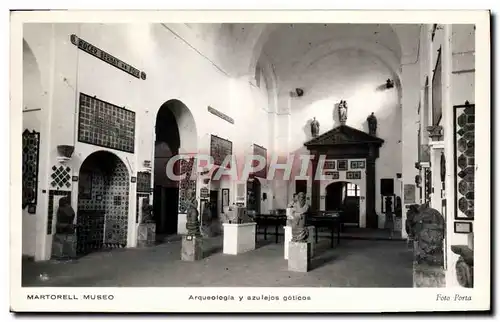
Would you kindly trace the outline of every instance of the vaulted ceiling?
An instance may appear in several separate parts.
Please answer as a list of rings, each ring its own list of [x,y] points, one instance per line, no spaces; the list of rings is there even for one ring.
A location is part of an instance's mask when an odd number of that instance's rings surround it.
[[[272,24],[234,23],[202,24],[185,24],[202,41],[209,44],[211,54],[217,58],[228,72],[234,75],[252,75],[258,62],[264,62],[272,67],[275,77],[280,81],[285,81],[293,74],[298,72],[303,68],[339,50],[353,49],[362,50],[375,56],[396,73],[405,62],[415,61],[418,54],[418,45],[421,25],[411,24],[363,24],[281,23]]]

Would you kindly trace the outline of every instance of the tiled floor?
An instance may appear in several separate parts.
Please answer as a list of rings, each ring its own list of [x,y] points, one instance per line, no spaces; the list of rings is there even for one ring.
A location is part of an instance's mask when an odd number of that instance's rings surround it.
[[[222,254],[222,237],[208,239],[206,245],[207,257],[197,262],[180,262],[180,240],[176,239],[154,247],[139,249],[124,249],[95,253],[72,262],[23,262],[23,286],[89,286],[106,287],[120,286],[131,287],[206,286],[227,287],[231,286],[278,287],[412,287],[412,256],[404,241],[358,240],[342,240],[340,245],[333,249],[329,248],[329,240],[322,239],[316,247],[311,270],[307,273],[296,273],[287,271],[287,262],[283,257],[283,243],[277,244],[270,240],[266,241],[260,240],[256,250],[235,256]]]

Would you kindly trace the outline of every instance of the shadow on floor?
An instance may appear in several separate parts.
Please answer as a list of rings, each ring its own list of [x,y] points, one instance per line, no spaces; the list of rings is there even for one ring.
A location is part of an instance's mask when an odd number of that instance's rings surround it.
[[[210,246],[205,248],[204,251],[204,257],[208,257],[215,254],[222,253],[223,251],[223,246],[219,245],[214,245],[216,246]]]
[[[269,240],[259,239],[256,241],[256,245],[255,248],[257,249],[265,247],[272,244],[275,244],[275,241],[273,240],[267,239]]]

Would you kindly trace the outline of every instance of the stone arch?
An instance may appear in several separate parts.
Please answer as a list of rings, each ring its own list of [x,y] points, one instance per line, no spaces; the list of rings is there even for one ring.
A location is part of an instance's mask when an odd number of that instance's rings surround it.
[[[41,78],[41,74],[38,62],[34,53],[27,41],[23,38],[23,110],[37,110],[42,108],[42,97],[44,94],[42,86]]]
[[[78,191],[77,220],[79,229],[77,245],[77,254],[82,255],[104,248],[121,248],[126,247],[128,234],[130,182],[130,173],[124,161],[113,152],[106,150],[98,150],[88,155],[82,163],[79,170]]]
[[[179,131],[180,142],[179,151],[180,154],[189,153],[196,153],[198,149],[198,137],[197,128],[194,116],[190,110],[181,100],[175,99],[170,99],[161,105],[156,112],[155,119],[155,129],[158,125],[158,117],[161,111],[165,109],[169,111],[174,115]]]
[[[181,101],[177,99],[171,99],[162,104],[156,113],[155,124],[155,147],[153,183],[154,187],[153,206],[157,232],[157,237],[161,239],[165,235],[169,235],[182,232],[184,228],[183,223],[185,215],[181,216],[184,212],[183,201],[185,196],[191,192],[196,194],[196,181],[190,179],[189,175],[180,182],[167,176],[167,166],[170,160],[175,159],[179,156],[183,159],[187,158],[191,161],[181,160],[174,164],[174,172],[183,171],[193,166],[192,158],[198,151],[198,135],[195,120],[189,108]]]

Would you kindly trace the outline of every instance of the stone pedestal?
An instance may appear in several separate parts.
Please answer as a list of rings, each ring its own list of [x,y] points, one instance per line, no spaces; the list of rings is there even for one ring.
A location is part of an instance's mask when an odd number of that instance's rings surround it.
[[[253,223],[234,224],[224,223],[223,226],[223,253],[226,254],[236,255],[237,254],[247,252],[255,249],[256,223],[252,222]]]
[[[292,238],[292,230],[291,226],[284,226],[284,235],[285,233],[284,242],[284,259],[288,259],[289,249],[289,244]],[[308,226],[309,234],[308,239],[308,243],[310,243],[311,244],[310,249],[310,253],[311,259],[314,255],[315,237],[315,230],[314,226]]]
[[[308,272],[310,267],[311,256],[310,252],[311,248],[311,244],[308,242],[289,242],[289,247],[288,270],[296,272]]]
[[[182,237],[181,256],[181,260],[186,261],[195,261],[203,259],[203,240],[201,236],[192,236],[186,235]]]
[[[76,251],[77,249],[77,241],[76,234],[53,234],[52,248],[52,252],[51,257],[55,259],[70,259],[78,257]]]
[[[413,287],[422,288],[437,288],[446,287],[445,270],[441,267],[430,265],[423,263],[414,263],[413,268]]]
[[[188,234],[187,233],[186,223],[187,221],[187,214],[183,213],[185,214],[178,214],[177,230],[177,234],[182,235]]]
[[[144,247],[151,246],[155,245],[156,239],[155,233],[156,231],[156,224],[154,223],[143,223],[138,225],[137,243],[137,247]]]

